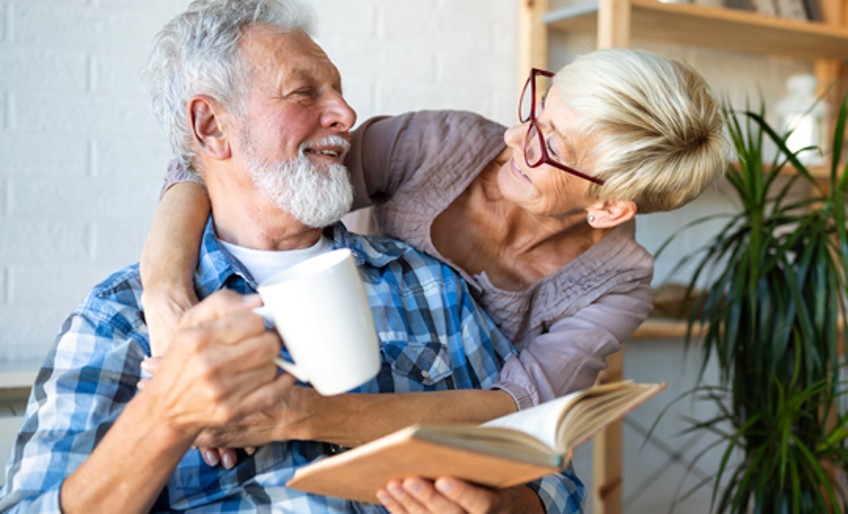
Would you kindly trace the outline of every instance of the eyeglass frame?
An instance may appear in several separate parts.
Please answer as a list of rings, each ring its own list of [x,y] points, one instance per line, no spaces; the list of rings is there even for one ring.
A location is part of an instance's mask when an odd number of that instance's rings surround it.
[[[525,123],[529,122],[527,132],[525,135],[523,150],[525,163],[531,168],[536,168],[544,164],[546,164],[568,173],[589,181],[600,186],[604,185],[605,181],[587,174],[567,165],[558,162],[552,159],[548,153],[543,135],[536,119],[536,76],[541,75],[552,78],[556,75],[553,72],[533,67],[519,97],[518,110],[518,118],[521,123]],[[527,151],[533,128],[538,135],[541,158],[534,163],[529,162]],[[529,84],[532,97],[530,108],[530,113],[528,119],[522,119],[522,107],[525,95],[527,90]]]

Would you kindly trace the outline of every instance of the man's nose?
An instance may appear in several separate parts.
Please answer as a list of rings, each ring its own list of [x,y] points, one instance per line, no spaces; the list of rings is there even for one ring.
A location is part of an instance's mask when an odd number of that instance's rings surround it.
[[[356,122],[356,113],[346,101],[340,92],[334,91],[327,96],[326,104],[321,121],[323,126],[330,127],[340,132],[345,132],[350,130]]]

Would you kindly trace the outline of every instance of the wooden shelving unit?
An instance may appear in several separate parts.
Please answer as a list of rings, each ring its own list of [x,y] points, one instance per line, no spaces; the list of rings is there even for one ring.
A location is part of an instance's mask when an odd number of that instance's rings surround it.
[[[777,18],[751,12],[701,6],[687,3],[662,3],[656,0],[599,0],[573,7],[550,9],[549,0],[520,0],[519,29],[518,82],[522,84],[530,67],[548,68],[549,32],[582,33],[597,33],[598,48],[629,47],[634,39],[687,45],[722,51],[797,58],[813,61],[821,91],[828,87],[830,106],[837,106],[845,91],[845,62],[848,57],[848,0],[819,0],[825,22],[818,23]],[[616,425],[594,439],[593,500],[594,512],[598,514],[619,514],[622,510],[621,425]],[[685,332],[685,323],[649,319],[636,337],[681,337]],[[616,380],[623,377],[623,356],[621,351],[608,361],[608,368],[601,380]],[[824,177],[829,171],[822,169],[820,174]]]
[[[751,12],[709,7],[680,3],[661,3],[655,0],[630,0],[629,5],[629,38],[689,45],[725,51],[777,55],[813,60],[825,58],[842,59],[848,55],[848,32],[844,28],[816,23],[770,17]],[[550,29],[571,32],[597,31],[599,24],[600,1],[595,3],[549,11],[541,16],[541,22]],[[619,8],[619,16],[623,15],[625,8]]]

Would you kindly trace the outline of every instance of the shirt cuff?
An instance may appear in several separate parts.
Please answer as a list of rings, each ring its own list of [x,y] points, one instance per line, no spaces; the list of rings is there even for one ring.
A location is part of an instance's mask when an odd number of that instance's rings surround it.
[[[537,494],[547,513],[568,514],[578,514],[583,512],[583,506],[585,498],[585,487],[581,480],[569,468],[559,473],[545,476],[526,485]]]
[[[516,405],[518,410],[523,410],[527,408],[532,407],[538,404],[538,395],[534,395],[526,389],[512,382],[499,381],[492,385],[490,389],[496,389],[504,391],[512,398]]]

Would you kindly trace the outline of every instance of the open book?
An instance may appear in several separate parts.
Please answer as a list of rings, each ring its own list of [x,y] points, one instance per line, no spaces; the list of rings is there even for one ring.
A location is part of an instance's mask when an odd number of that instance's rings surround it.
[[[560,470],[568,464],[574,448],[663,389],[665,384],[639,384],[629,380],[599,385],[478,425],[467,424],[413,425],[341,454],[325,458],[297,470],[286,486],[312,493],[368,502],[377,502],[375,493],[391,480],[414,476],[434,479],[441,476],[453,476],[491,487],[503,488],[524,483]]]

